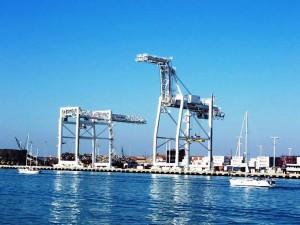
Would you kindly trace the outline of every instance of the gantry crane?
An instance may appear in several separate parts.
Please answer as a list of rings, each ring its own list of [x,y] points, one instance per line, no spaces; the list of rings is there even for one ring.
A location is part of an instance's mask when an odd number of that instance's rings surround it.
[[[19,150],[25,150],[25,147],[23,146],[22,145],[20,141],[19,141],[17,137],[15,137],[15,139],[17,143]]]
[[[20,140],[19,142],[19,140],[16,136],[15,139],[16,140],[19,150],[28,150],[28,146],[27,146],[29,139],[29,135],[27,135],[27,138],[24,145],[23,146]]]
[[[96,161],[96,156],[97,140],[108,140],[109,144],[109,163],[105,166],[111,167],[112,163],[112,156],[114,152],[114,139],[113,127],[115,123],[146,124],[146,120],[143,117],[118,114],[113,114],[111,110],[97,111],[91,111],[83,110],[79,107],[64,107],[60,109],[58,144],[58,153],[59,165],[66,165],[79,166],[79,148],[81,139],[86,140],[92,140],[92,165],[94,168]],[[62,147],[64,139],[75,139],[75,161],[71,162],[61,160]],[[103,130],[99,131],[95,128],[99,125],[105,126]],[[108,129],[108,137],[100,137],[100,135],[107,131]],[[70,127],[75,125],[75,130]]]
[[[167,164],[158,162],[156,161],[157,149],[171,141],[175,141],[175,163],[171,165],[179,168],[179,150],[184,147],[185,151],[185,162],[182,164],[189,169],[190,146],[191,142],[198,142],[204,146],[202,142],[208,141],[208,147],[207,147],[209,159],[209,169],[211,169],[212,153],[212,131],[213,129],[212,118],[219,118],[223,119],[225,115],[219,107],[213,105],[214,98],[213,94],[209,99],[201,99],[200,96],[192,95],[176,74],[176,69],[169,64],[173,58],[167,58],[146,54],[138,54],[136,58],[136,62],[145,62],[158,65],[160,72],[160,94],[154,131],[153,152],[153,165],[156,167],[164,166]],[[159,132],[161,116],[164,113],[168,114],[176,126],[176,132],[175,137],[173,136],[166,137],[160,136]],[[194,118],[205,134],[206,137],[192,136],[190,133],[191,118]],[[209,132],[205,131],[197,119],[203,119],[208,120]],[[170,110],[167,108],[178,108],[178,118],[177,120],[172,116]],[[185,111],[185,130],[182,129],[183,117]],[[187,94],[183,94],[180,85],[184,88]],[[160,144],[157,142],[159,141],[163,142]]]

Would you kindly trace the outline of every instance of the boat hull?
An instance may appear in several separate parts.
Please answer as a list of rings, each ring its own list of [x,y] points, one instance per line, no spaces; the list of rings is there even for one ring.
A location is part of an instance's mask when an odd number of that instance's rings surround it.
[[[18,169],[19,173],[26,174],[38,174],[42,171],[32,167],[26,167],[24,168],[20,168]]]
[[[255,187],[271,187],[275,186],[275,181],[270,178],[262,178],[264,179],[258,178],[249,178],[245,177],[243,178],[231,178],[230,180],[230,184],[231,186],[235,186],[248,187],[248,186]]]

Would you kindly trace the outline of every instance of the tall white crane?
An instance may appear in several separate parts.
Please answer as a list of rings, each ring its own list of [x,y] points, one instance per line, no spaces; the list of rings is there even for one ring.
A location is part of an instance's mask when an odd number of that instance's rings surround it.
[[[209,164],[209,169],[211,169],[212,151],[212,133],[213,129],[212,118],[219,118],[223,119],[225,115],[219,107],[213,105],[214,95],[207,99],[201,99],[200,96],[192,95],[176,74],[176,69],[169,64],[173,58],[167,58],[146,54],[138,54],[136,58],[136,62],[145,62],[158,65],[160,72],[160,85],[161,93],[159,99],[154,133],[153,150],[153,166],[164,166],[164,163],[157,162],[156,157],[158,149],[168,143],[165,141],[160,144],[158,142],[162,140],[171,140],[175,141],[175,162],[171,165],[179,168],[179,150],[183,148],[185,149],[185,159],[184,166],[189,167],[190,147],[191,142],[197,142],[204,146],[202,142],[208,140],[208,147],[206,147],[210,161]],[[162,113],[168,114],[173,122],[176,126],[176,132],[175,136],[164,137],[159,135],[160,122]],[[195,119],[196,123],[204,133],[205,137],[193,136],[190,134],[191,126],[191,118]],[[209,131],[205,131],[197,119],[204,119],[208,120]],[[177,121],[172,115],[168,108],[178,108],[178,116]],[[185,94],[181,91],[181,86],[187,93]],[[182,123],[185,122],[185,129],[182,129]],[[185,119],[183,121],[183,115]]]
[[[58,155],[59,165],[63,165],[68,164],[74,166],[79,166],[79,152],[80,140],[92,140],[92,166],[94,166],[96,162],[96,158],[97,140],[108,140],[109,144],[109,163],[105,166],[111,167],[112,163],[112,156],[114,152],[114,136],[113,127],[115,123],[146,124],[146,120],[143,117],[118,114],[113,114],[111,110],[97,111],[91,111],[83,110],[79,107],[64,107],[60,109],[59,127],[58,136]],[[63,141],[65,139],[74,139],[75,161],[70,162],[68,161],[63,161],[61,157]],[[108,137],[99,136],[108,130]],[[105,127],[99,131],[97,128],[99,125]]]

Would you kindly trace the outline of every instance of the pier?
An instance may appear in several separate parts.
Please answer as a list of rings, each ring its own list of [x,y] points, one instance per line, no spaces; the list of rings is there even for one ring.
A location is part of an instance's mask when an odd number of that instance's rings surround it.
[[[168,174],[187,175],[210,176],[226,176],[245,177],[246,174],[243,172],[233,172],[235,173],[224,171],[193,171],[175,170],[169,169],[171,170],[151,169],[138,169],[132,168],[128,169],[116,168],[100,168],[78,167],[74,168],[68,167],[59,167],[41,166],[37,166],[38,169],[46,171],[52,170],[61,171],[75,171],[98,172],[104,172],[127,173],[137,173],[160,174]],[[268,177],[286,179],[300,179],[300,174],[295,174],[275,173],[251,173],[251,175],[268,176]],[[17,169],[25,166],[9,165],[0,165],[0,169]]]

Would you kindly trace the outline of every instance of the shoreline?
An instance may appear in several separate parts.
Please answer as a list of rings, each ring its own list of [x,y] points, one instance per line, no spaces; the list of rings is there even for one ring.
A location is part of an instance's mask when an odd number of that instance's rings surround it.
[[[54,167],[44,166],[38,166],[37,168],[41,170],[45,170],[68,171],[75,171],[98,172],[106,172],[129,173],[138,173],[161,174],[167,174],[188,175],[211,176],[228,176],[241,177],[245,177],[245,173],[243,172],[235,172],[235,173],[223,171],[190,171],[168,170],[163,170],[141,169],[137,169],[129,168],[131,169],[113,168],[89,168],[85,167],[81,168]],[[251,173],[251,175],[256,175],[267,176],[272,178],[293,179],[300,179],[300,174],[295,174],[273,173]],[[25,166],[21,166],[13,165],[15,166],[7,165],[0,165],[0,169],[16,169],[24,167]]]

